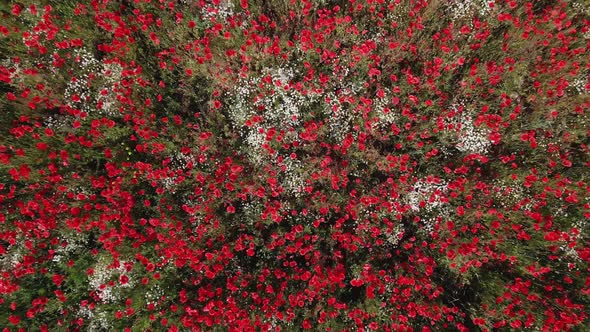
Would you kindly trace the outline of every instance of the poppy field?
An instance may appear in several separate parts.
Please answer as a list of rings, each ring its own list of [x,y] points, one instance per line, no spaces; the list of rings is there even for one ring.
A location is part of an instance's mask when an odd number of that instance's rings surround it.
[[[0,331],[586,331],[590,329],[590,6],[589,0],[6,0],[0,2]]]

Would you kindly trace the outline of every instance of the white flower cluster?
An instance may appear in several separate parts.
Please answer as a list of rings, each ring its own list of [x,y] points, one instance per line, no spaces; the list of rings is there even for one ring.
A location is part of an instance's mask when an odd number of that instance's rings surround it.
[[[495,182],[492,188],[493,192],[492,196],[495,201],[499,203],[501,207],[511,209],[518,204],[526,199],[527,195],[524,190],[523,186],[511,184],[506,181],[495,181]],[[534,200],[530,199],[529,198],[528,202],[521,207],[522,210],[531,210],[535,204]]]
[[[400,223],[394,227],[394,228],[391,233],[386,233],[385,238],[386,236],[386,241],[392,245],[392,246],[396,247],[398,244],[404,231],[404,226]]]
[[[442,217],[442,219],[449,217],[451,214],[451,210],[444,200],[441,199],[448,189],[448,182],[439,180],[429,181],[425,179],[421,179],[415,183],[411,191],[408,192],[404,198],[404,200],[414,212],[420,213],[422,227],[420,231],[426,234],[432,234],[436,225]],[[421,202],[423,202],[424,206],[421,208]]]
[[[318,213],[309,210],[307,214],[299,213],[293,216],[290,212],[290,210],[295,208],[287,203],[282,205],[280,209],[276,213],[283,216],[282,222],[290,224],[300,224],[305,226],[303,227],[312,227],[313,222],[322,219],[326,220]]]
[[[10,80],[13,82],[11,83],[16,85],[22,83],[23,83],[23,76],[21,76],[22,71],[21,62],[22,60],[16,62],[9,58],[5,58],[0,61],[0,67],[4,67],[9,71],[10,75]]]
[[[112,329],[112,326],[108,317],[108,312],[96,308],[92,310],[87,306],[81,306],[78,311],[77,316],[89,321],[87,331],[92,332],[108,331]]]
[[[275,316],[273,315],[271,319],[265,323],[270,324],[270,325],[269,329],[266,331],[276,331],[277,329],[278,323],[281,322],[282,324],[283,320],[279,321],[279,319]]]
[[[232,1],[220,1],[218,6],[211,4],[206,5],[201,8],[201,17],[204,22],[210,27],[212,26],[214,21],[217,22],[226,22],[228,18],[234,16],[234,5]]]
[[[577,238],[578,238],[587,233],[590,229],[590,222],[586,219],[581,218],[574,221],[573,225],[579,232],[578,236],[577,234],[576,237]]]
[[[283,87],[276,87],[273,93],[262,98],[257,98],[254,102],[254,107],[264,107],[263,117],[266,125],[274,127],[278,129],[287,130],[292,127],[297,127],[301,121],[301,109],[307,107],[320,99],[320,94],[313,92],[304,94],[294,89],[285,90],[285,88],[299,72],[287,66],[278,68],[265,68],[262,72],[263,76],[267,75],[271,77],[273,83],[277,82]]]
[[[94,55],[85,48],[75,49],[73,56],[78,67],[77,70],[78,76],[73,78],[68,84],[64,92],[64,97],[65,103],[71,107],[76,108],[87,113],[96,110],[99,114],[110,117],[118,116],[118,110],[115,108],[116,104],[116,94],[114,90],[122,77],[123,68],[118,63],[102,63],[94,57]],[[92,88],[88,78],[91,75],[98,74],[97,76],[104,80],[104,86],[97,90]],[[97,108],[96,104],[102,104]],[[75,95],[78,99],[74,100]]]
[[[114,90],[118,85],[122,78],[122,74],[123,70],[122,66],[116,63],[103,63],[100,73],[105,85],[98,90],[105,91],[106,94],[99,93],[96,99],[96,104],[100,103],[102,105],[98,109],[99,114],[109,117],[114,117],[120,115],[117,108],[118,102],[117,104],[116,94]]]
[[[427,213],[442,206],[445,203],[439,199],[447,190],[448,183],[445,181],[434,182],[425,180],[418,180],[414,185],[411,191],[406,195],[405,199],[407,203],[413,211],[418,212],[421,210],[420,203],[422,201],[426,202],[425,208]]]
[[[119,64],[114,62],[108,63],[104,62],[106,63],[102,63],[101,74],[104,78],[106,83],[109,84],[114,84],[118,82],[122,79],[123,71],[123,67]]]
[[[242,208],[243,214],[242,212],[243,219],[240,221],[245,223],[250,226],[254,225],[260,218],[263,211],[264,207],[262,203],[256,200],[250,200],[243,204]]]
[[[23,257],[23,253],[26,250],[23,245],[25,241],[24,237],[21,235],[17,235],[17,239],[15,245],[8,245],[5,249],[6,252],[0,256],[0,271],[8,271],[14,269],[16,265],[20,263]]]
[[[172,176],[168,177],[168,176],[160,179],[160,181],[162,185],[167,192],[174,193],[176,192],[176,177]]]
[[[118,268],[109,268],[110,263],[108,256],[101,256],[98,260],[94,267],[94,273],[89,277],[88,282],[92,290],[96,291],[99,297],[103,303],[112,303],[118,300],[118,291],[121,288],[125,288],[133,286],[135,282],[129,275],[124,266],[125,262],[121,260]],[[122,275],[126,275],[129,277],[129,281],[125,284],[119,283],[119,277]],[[109,287],[107,283],[113,279],[115,282],[115,286]],[[107,286],[101,289],[101,285],[107,285]]]
[[[406,21],[409,17],[409,6],[401,4],[397,4],[393,9],[393,10],[388,11],[386,16],[385,18],[386,22],[390,23],[390,24],[394,22],[398,24],[399,26],[405,19]]]
[[[449,218],[451,215],[451,208],[447,205],[439,205],[436,210],[432,209],[427,209],[430,213],[421,216],[421,220],[423,227],[420,231],[426,233],[424,234],[430,235],[434,232],[435,226],[442,221]]]
[[[420,219],[422,226],[421,231],[428,235],[432,234],[436,225],[441,219],[448,218],[451,214],[449,206],[440,198],[447,190],[448,182],[428,182],[420,179],[414,186],[412,190],[407,194],[406,199],[407,203],[414,212],[420,212]],[[424,207],[420,207],[421,202],[424,202]]]
[[[241,78],[235,85],[232,90],[226,93],[226,97],[230,97],[232,101],[230,106],[230,118],[232,121],[232,125],[234,129],[240,129],[248,119],[255,115],[256,113],[254,109],[248,102],[252,98],[253,91],[259,82],[259,79],[243,79]]]
[[[485,17],[489,14],[491,10],[489,4],[489,0],[454,0],[449,7],[451,15],[454,20],[465,18],[472,14],[476,12],[481,17]]]
[[[586,87],[589,81],[590,76],[586,73],[582,73],[584,74],[580,75],[574,79],[572,83],[572,87],[580,94],[583,94],[587,92]]]
[[[563,254],[563,255],[559,257],[559,260],[568,260],[566,261],[577,263],[582,261],[576,249],[569,246],[566,240],[560,240],[563,244],[559,247]],[[581,219],[574,221],[573,225],[579,232],[578,234],[574,234],[570,232],[569,234],[576,242],[580,239],[585,231],[587,231],[588,225],[588,221]],[[563,215],[567,217],[567,214]],[[572,267],[569,268],[572,269]]]
[[[73,78],[67,85],[64,91],[63,99],[65,104],[75,109],[78,109],[88,114],[95,111],[97,114],[112,118],[119,115],[117,108],[116,94],[113,89],[121,78],[122,74],[122,67],[117,64],[104,64],[101,66],[99,61],[94,58],[88,51],[79,49],[75,54],[79,62],[79,76]],[[70,128],[74,119],[66,115],[57,114],[53,114],[44,118],[44,125],[49,128],[54,129]],[[97,90],[91,87],[89,80],[89,75],[96,72],[104,81],[106,85]],[[73,96],[77,96],[80,100],[74,101]],[[100,103],[100,107],[96,106]]]
[[[329,134],[331,138],[339,142],[345,139],[350,132],[355,140],[359,133],[353,130],[355,121],[362,115],[357,114],[340,102],[341,97],[353,96],[355,98],[366,93],[366,88],[359,81],[354,79],[354,75],[348,67],[336,69],[334,75],[336,78],[334,90],[324,94],[324,106],[322,110],[327,118],[327,124],[329,128]]]
[[[159,181],[167,192],[176,193],[177,182],[179,178],[179,173],[182,173],[186,168],[189,162],[193,161],[194,163],[195,159],[193,155],[188,154],[184,154],[179,152],[171,156],[170,171],[164,176],[160,177]]]
[[[569,234],[576,242],[580,242],[582,237],[589,232],[590,224],[586,218],[580,218],[575,220],[572,224],[572,228],[576,228],[578,232],[577,233],[569,232]],[[560,248],[564,253],[563,257],[571,260],[575,262],[581,262],[582,260],[579,255],[575,248],[570,248],[563,240],[564,244]],[[562,212],[563,217],[568,217],[568,213]],[[588,196],[586,199],[589,200]]]
[[[264,164],[265,162],[269,160],[269,156],[266,155],[267,153],[262,146],[265,142],[266,135],[260,131],[263,127],[257,126],[249,130],[247,134],[246,141],[248,148],[246,153],[249,160],[254,164],[259,166]],[[272,156],[270,159],[274,159]]]
[[[157,307],[159,303],[162,296],[165,295],[163,290],[158,283],[153,283],[145,293],[146,304],[152,304]]]
[[[58,246],[55,250],[54,256],[52,260],[57,263],[61,262],[64,257],[69,257],[71,253],[75,252],[75,251],[85,247],[87,244],[87,239],[82,233],[75,231],[71,231],[69,232],[61,232],[61,236],[68,236],[65,240],[66,244],[65,246]]]
[[[452,132],[456,135],[457,141],[455,147],[460,151],[475,154],[475,153],[485,155],[492,143],[489,138],[490,130],[482,126],[478,127],[475,126],[472,117],[467,112],[463,111],[462,112],[458,111],[457,115],[450,119],[447,119],[446,125],[452,124],[453,127]],[[453,109],[458,110],[458,105],[452,105]],[[463,106],[464,106],[464,103],[458,103]]]
[[[563,255],[558,258],[560,261],[564,259],[575,262],[582,262],[582,259],[580,258],[578,253],[575,248],[570,248],[564,240],[560,241],[565,243],[559,247],[560,249],[563,253]]]
[[[346,95],[344,96],[350,95],[357,96],[362,93],[366,92],[366,88],[363,86],[363,82],[358,80],[354,80],[355,73],[351,72],[350,67],[345,67],[340,69],[337,76],[336,87],[341,90],[341,95]]]
[[[73,54],[75,62],[77,63],[80,68],[92,70],[97,68],[100,64],[100,61],[97,60],[92,53],[85,48],[79,48],[74,50]]]
[[[456,146],[457,149],[463,152],[485,154],[487,153],[490,146],[491,146],[491,142],[489,138],[489,131],[482,128],[476,128],[473,124],[473,122],[470,116],[463,116],[461,120],[461,124],[458,144]]]
[[[303,190],[305,185],[305,178],[302,173],[302,162],[297,159],[292,159],[287,156],[279,166],[284,166],[283,175],[280,180],[280,186],[284,189],[286,193],[295,197],[299,197],[303,194]]]
[[[73,122],[72,118],[71,118],[67,116],[58,114],[53,114],[55,115],[50,115],[44,118],[43,121],[43,126],[51,129],[56,130],[62,129],[71,128]]]
[[[344,109],[334,93],[331,92],[327,94],[328,103],[327,101],[323,109],[328,118],[327,123],[329,130],[328,135],[337,142],[341,142],[346,138],[349,133],[352,133],[355,139],[358,134],[354,131],[353,131],[354,115],[351,110]]]
[[[68,84],[64,92],[64,100],[67,105],[73,108],[78,108],[82,111],[88,113],[91,111],[90,92],[88,78],[88,74],[83,74],[77,77],[73,77],[71,81]],[[79,100],[74,100],[75,97],[79,98]]]
[[[579,13],[583,14],[590,15],[590,7],[583,5],[585,4],[581,1],[572,1],[571,4],[572,8],[573,8]]]
[[[82,111],[89,113],[92,108],[92,93],[90,88],[89,75],[97,71],[98,66],[100,63],[89,51],[84,48],[80,48],[75,50],[73,55],[74,61],[77,65],[76,76],[72,77],[64,92],[64,100],[67,105],[74,108],[78,108]],[[74,100],[75,96],[78,99]]]
[[[266,131],[272,128],[278,132],[283,131],[290,134],[285,135],[285,139],[293,141],[298,140],[297,135],[290,133],[292,129],[301,126],[301,110],[320,100],[320,95],[315,92],[304,94],[294,89],[284,89],[298,72],[289,66],[277,68],[266,68],[262,70],[262,74],[257,77],[242,79],[237,83],[233,89],[226,94],[231,101],[229,108],[229,115],[232,126],[245,140],[247,147],[246,152],[250,160],[256,165],[260,165],[267,161],[269,157],[262,147],[265,142]],[[279,83],[282,87],[274,87],[274,91],[262,96],[256,95],[259,86],[262,82],[261,77],[269,75],[273,83]],[[255,115],[260,115],[263,120],[248,128],[244,124]]]
[[[91,183],[82,182],[76,184],[71,187],[71,191],[75,196],[75,200],[79,201],[86,197],[90,196],[93,189],[91,187]],[[85,197],[80,197],[83,196]]]
[[[373,108],[376,113],[378,121],[377,123],[374,123],[374,126],[380,129],[388,131],[391,125],[398,120],[398,114],[392,110],[388,108],[390,97],[389,99],[390,93],[389,89],[385,88],[384,91],[384,96],[380,98],[374,100],[374,104]]]

